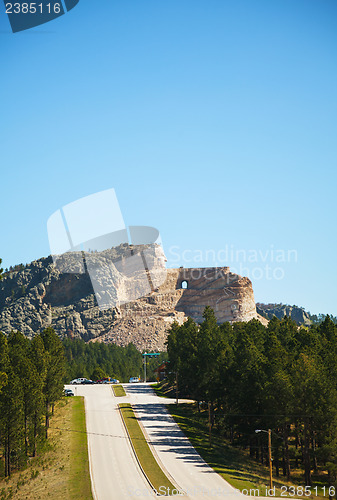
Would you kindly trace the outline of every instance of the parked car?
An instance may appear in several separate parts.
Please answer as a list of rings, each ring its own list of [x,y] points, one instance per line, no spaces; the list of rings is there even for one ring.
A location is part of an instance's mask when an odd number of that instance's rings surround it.
[[[136,383],[140,382],[140,378],[138,377],[132,377],[129,379],[129,383]]]
[[[118,384],[119,382],[119,380],[110,378],[105,378],[107,379],[104,379],[103,383]]]
[[[84,379],[86,380],[82,381],[82,384],[86,385],[91,384],[95,384],[95,382],[90,379]]]
[[[97,383],[106,384],[116,384],[120,383],[119,380],[108,377],[102,379],[97,381]]]
[[[74,396],[74,394],[72,390],[70,389],[65,389],[64,391],[64,395],[67,396]]]
[[[81,384],[86,380],[88,379],[85,378],[78,378],[73,380],[69,383],[72,384]]]

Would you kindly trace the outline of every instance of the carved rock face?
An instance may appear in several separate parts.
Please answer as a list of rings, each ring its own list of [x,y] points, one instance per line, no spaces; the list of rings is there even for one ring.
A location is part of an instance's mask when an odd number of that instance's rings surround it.
[[[177,279],[177,288],[185,287],[176,308],[194,319],[198,322],[202,322],[202,315],[205,307],[209,306],[214,310],[219,323],[238,321],[248,321],[253,318],[257,318],[254,296],[251,281],[247,278],[242,278],[241,276],[231,273],[228,267],[221,267],[217,268],[201,268],[179,269]]]
[[[22,269],[8,274],[0,284],[0,330],[7,333],[16,328],[30,337],[51,325],[61,337],[81,338],[85,340],[111,342],[121,345],[133,343],[140,349],[164,350],[168,327],[175,321],[181,324],[190,315],[196,322],[201,322],[204,309],[208,305],[214,310],[219,323],[225,322],[246,321],[259,317],[256,310],[252,285],[249,279],[232,273],[228,267],[216,268],[191,268],[168,269],[165,281],[152,290],[148,295],[116,307],[104,310],[99,309],[88,274],[76,273],[76,269],[72,269],[68,272],[61,272],[55,268],[51,257],[35,261]],[[119,279],[116,283],[116,295],[122,295],[129,284],[126,279]],[[151,270],[157,272],[155,266]]]

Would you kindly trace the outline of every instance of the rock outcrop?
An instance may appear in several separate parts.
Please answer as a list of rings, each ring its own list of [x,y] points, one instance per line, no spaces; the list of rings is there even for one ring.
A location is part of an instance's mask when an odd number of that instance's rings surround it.
[[[7,333],[16,328],[29,337],[51,325],[61,337],[82,338],[86,341],[113,342],[120,345],[126,345],[131,342],[141,349],[164,350],[168,327],[175,321],[181,324],[189,315],[200,323],[204,309],[207,305],[213,308],[219,322],[247,321],[253,318],[260,318],[256,311],[253,291],[250,279],[231,273],[228,267],[217,268],[167,269],[166,280],[162,280],[162,270],[157,271],[156,257],[153,261],[151,290],[144,296],[132,301],[120,300],[121,297],[130,297],[130,281],[120,270],[119,263],[113,271],[113,276],[116,299],[121,301],[116,306],[104,309],[99,307],[88,271],[80,258],[73,254],[64,254],[61,268],[54,265],[52,257],[37,260],[17,271],[7,273],[0,285],[0,330]],[[126,244],[104,252],[105,259],[108,253],[120,263],[120,257],[126,253],[134,255],[142,251],[142,246],[129,248]],[[93,255],[89,258],[95,263],[101,262],[102,255]]]
[[[279,319],[285,318],[285,316],[289,317],[297,323],[297,325],[302,325],[309,326],[312,322],[309,313],[302,308],[297,306],[293,306],[282,304],[269,304],[257,303],[256,306],[257,312],[264,317],[269,320],[275,316]]]

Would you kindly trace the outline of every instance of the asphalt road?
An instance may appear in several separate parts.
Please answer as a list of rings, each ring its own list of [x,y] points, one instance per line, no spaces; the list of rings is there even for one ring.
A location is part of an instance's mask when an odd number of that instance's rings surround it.
[[[125,398],[114,398],[110,384],[104,385],[70,385],[65,387],[71,388],[76,395],[85,397],[86,421],[91,478],[94,500],[121,500],[133,498],[134,492],[142,494],[136,498],[154,498],[155,496],[139,468],[129,443],[117,406],[118,401]]]
[[[72,388],[76,395],[85,396],[87,431],[91,478],[95,500],[115,500],[157,498],[145,479],[136,462],[117,408],[118,402],[131,402],[144,429],[154,453],[163,469],[172,479],[177,488],[172,497],[190,499],[216,499],[241,500],[245,497],[237,492],[205,463],[195,450],[167,412],[164,405],[173,401],[156,396],[148,384],[122,384],[127,392],[127,397],[115,398],[110,385],[66,386]],[[160,493],[169,493],[164,490]]]
[[[157,397],[149,385],[145,384],[124,385],[136,414],[140,420],[157,458],[162,467],[173,479],[186,499],[216,499],[241,500],[245,497],[239,493],[210,467],[204,461],[196,451],[167,411],[164,405],[175,402],[175,400]]]

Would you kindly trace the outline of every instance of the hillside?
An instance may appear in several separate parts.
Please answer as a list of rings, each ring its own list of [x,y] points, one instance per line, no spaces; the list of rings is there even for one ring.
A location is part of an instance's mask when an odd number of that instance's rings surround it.
[[[310,313],[306,312],[303,308],[293,305],[293,306],[282,304],[269,304],[257,303],[256,306],[257,312],[269,320],[275,315],[279,320],[286,316],[291,318],[293,320],[299,325],[309,326],[312,322],[310,315]]]
[[[52,326],[61,338],[81,338],[85,340],[111,342],[121,345],[126,345],[132,342],[140,349],[164,349],[167,329],[175,319],[180,324],[189,316],[200,322],[204,308],[208,305],[214,309],[219,323],[226,321],[245,321],[259,317],[256,311],[253,290],[250,280],[230,272],[229,268],[168,269],[163,280],[158,277],[162,272],[159,262],[163,260],[157,248],[152,248],[151,277],[151,289],[144,293],[139,271],[130,277],[125,269],[128,258],[138,258],[145,246],[134,246],[122,245],[104,252],[91,254],[85,258],[96,271],[94,283],[80,252],[64,254],[56,268],[51,256],[34,261],[26,266],[20,265],[6,273],[0,285],[0,330],[8,334],[13,328],[22,331],[26,336],[31,337],[48,326]],[[98,307],[97,298],[101,301],[104,293],[114,307]],[[104,266],[108,258],[110,262],[108,278]],[[138,286],[135,300],[127,300]],[[109,278],[108,290],[106,283]]]

